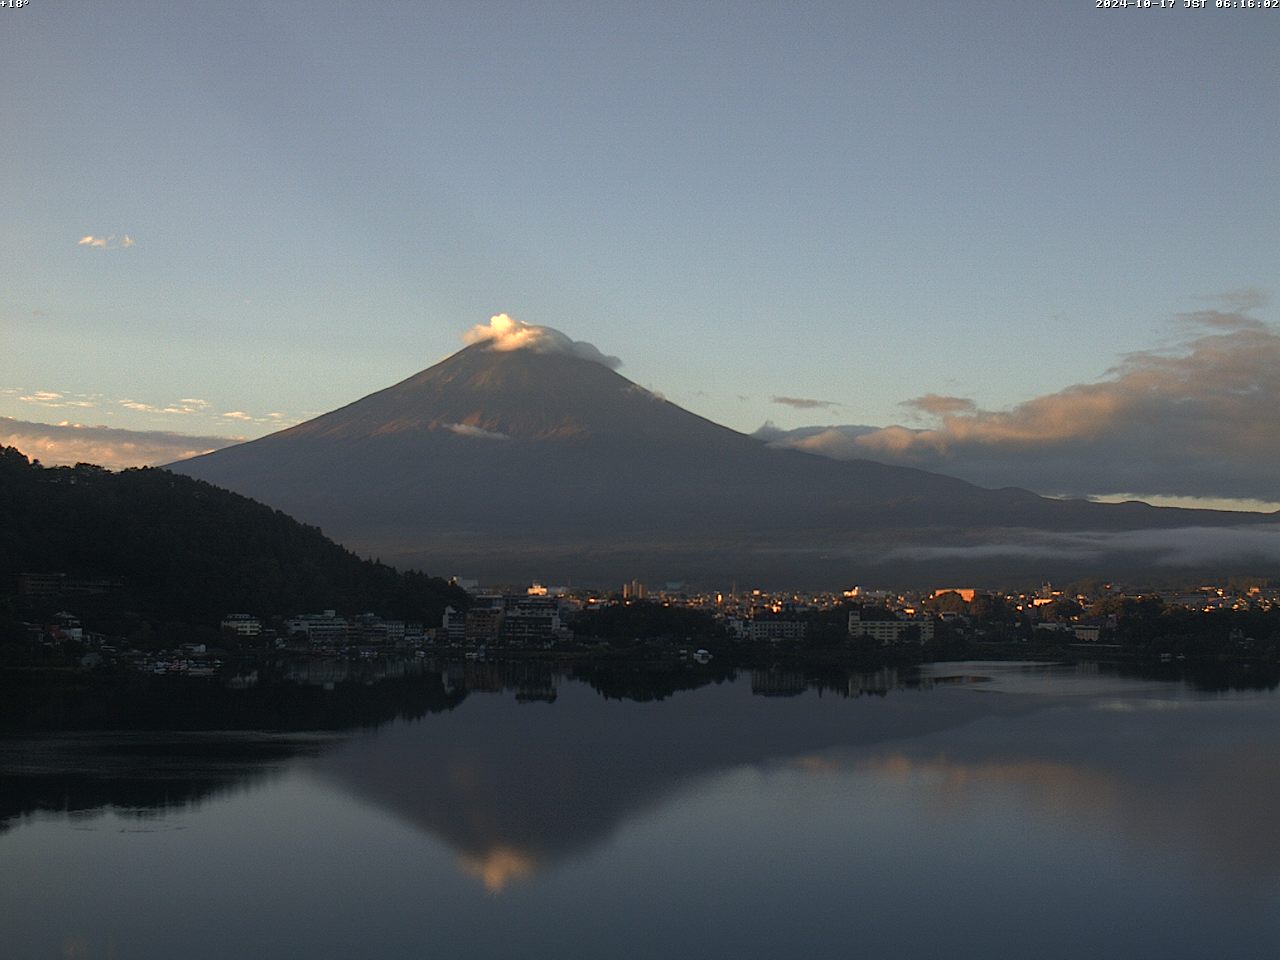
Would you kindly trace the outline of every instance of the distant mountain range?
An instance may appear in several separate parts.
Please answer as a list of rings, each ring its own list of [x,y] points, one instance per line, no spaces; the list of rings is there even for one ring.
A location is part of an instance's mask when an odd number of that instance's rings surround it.
[[[353,550],[394,563],[512,583],[537,577],[551,582],[614,585],[633,578],[729,587],[730,583],[821,586],[920,579],[1030,578],[1138,570],[1184,551],[1186,528],[1228,530],[1276,520],[1262,515],[1045,499],[1022,489],[989,490],[943,475],[867,461],[837,461],[794,450],[776,449],[682,409],[593,360],[563,352],[501,349],[484,340],[403,381],[332,412],[269,436],[169,465],[170,469],[252,496],[320,527]],[[1261,549],[1246,537],[1240,562]]]

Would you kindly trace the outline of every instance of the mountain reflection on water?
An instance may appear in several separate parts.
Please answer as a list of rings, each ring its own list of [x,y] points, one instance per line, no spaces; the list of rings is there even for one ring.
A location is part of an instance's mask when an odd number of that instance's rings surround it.
[[[1194,852],[1205,870],[1220,871],[1235,881],[1270,884],[1280,880],[1280,825],[1272,814],[1280,792],[1280,766],[1265,761],[1280,754],[1274,701],[1206,703],[1184,688],[1102,676],[1091,669],[986,665],[987,678],[945,665],[907,683],[893,671],[848,677],[847,695],[893,694],[851,704],[830,693],[761,705],[757,695],[796,691],[804,674],[785,671],[755,672],[747,683],[723,684],[651,709],[635,703],[609,704],[577,685],[567,685],[555,706],[531,711],[510,697],[472,697],[456,711],[425,724],[399,725],[370,740],[347,743],[316,758],[311,769],[342,789],[444,841],[458,853],[459,864],[494,891],[603,842],[622,824],[700,779],[736,769],[793,766],[818,774],[850,769],[908,782],[945,816],[966,804],[983,803],[992,784],[1013,788],[1027,807],[1056,819],[1108,822],[1141,845]],[[931,695],[929,690],[965,684],[965,697]]]
[[[1274,699],[1207,702],[1181,682],[1158,683],[1099,672],[1095,665],[939,664],[920,672],[822,673],[787,667],[747,672],[587,666],[578,678],[548,662],[410,664],[410,669],[309,662],[286,665],[284,685],[245,691],[169,686],[149,704],[138,699],[52,711],[64,723],[92,716],[105,730],[31,733],[0,739],[0,830],[35,812],[87,813],[106,806],[144,816],[194,805],[300,763],[308,774],[439,839],[455,851],[458,866],[493,892],[602,843],[629,820],[697,781],[734,769],[790,766],[816,774],[850,769],[908,782],[944,815],[983,799],[991,783],[1013,787],[1026,805],[1050,817],[1112,822],[1137,844],[1194,850],[1205,866],[1243,882],[1274,883],[1280,878],[1280,825],[1270,813],[1280,793],[1280,766],[1258,760],[1280,755]],[[938,688],[967,687],[963,696],[936,696]]]
[[[580,683],[560,681],[554,705],[521,703],[518,696],[471,696],[458,709],[427,724],[397,725],[372,739],[348,743],[316,759],[308,768],[343,790],[445,841],[457,853],[459,864],[493,890],[602,843],[625,822],[696,780],[738,767],[791,762],[835,747],[865,744],[944,729],[968,718],[959,704],[920,695],[937,681],[899,678],[894,671],[845,677],[844,695],[897,693],[851,719],[848,703],[826,691],[828,709],[812,710],[813,704],[779,702],[762,711],[758,695],[794,689],[803,682],[803,671],[756,671],[736,682],[712,685],[687,696],[674,696],[659,706],[635,700],[613,701],[600,697]],[[990,703],[990,708],[1017,712],[1026,706],[1007,700]]]
[[[88,812],[104,806],[142,814],[195,805],[203,798],[280,769],[291,760],[325,751],[358,732],[454,710],[470,695],[502,694],[519,704],[556,701],[561,684],[574,683],[572,672],[543,661],[475,661],[438,663],[420,660],[347,661],[306,659],[281,663],[272,683],[236,683],[233,689],[212,683],[140,676],[86,687],[14,688],[0,696],[0,832],[17,817],[36,812]],[[606,698],[650,702],[736,676],[733,670],[683,664],[674,667],[589,665],[577,669],[578,680]],[[853,695],[933,682],[898,676],[893,670],[864,675],[837,671],[835,684]],[[804,672],[765,670],[751,673],[753,688],[767,693],[780,683],[794,692],[806,688]]]
[[[1280,699],[1269,685],[1213,693],[1178,680],[1129,677],[1091,667],[981,663],[932,665],[913,673],[778,668],[752,671],[678,665],[651,671],[623,665],[471,662],[386,669],[360,665],[289,665],[255,688],[165,685],[141,699],[110,691],[42,700],[33,694],[1,716],[0,862],[23,879],[0,905],[0,925],[20,956],[139,957],[511,955],[834,955],[1015,957],[1137,956],[1270,958],[1280,937],[1280,766]]]

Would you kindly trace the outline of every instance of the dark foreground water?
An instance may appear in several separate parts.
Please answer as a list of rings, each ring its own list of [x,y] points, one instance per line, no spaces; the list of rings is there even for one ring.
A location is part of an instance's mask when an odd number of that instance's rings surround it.
[[[321,732],[26,732],[1,740],[0,953],[7,958],[834,957],[1275,958],[1280,952],[1280,703],[1274,691],[1201,693],[1179,683],[1128,680],[1075,668],[982,664],[932,666],[927,682],[907,687],[891,673],[813,688],[797,673],[758,673],[645,702],[615,697],[551,672],[513,689],[498,681],[437,680],[439,700],[380,726]]]

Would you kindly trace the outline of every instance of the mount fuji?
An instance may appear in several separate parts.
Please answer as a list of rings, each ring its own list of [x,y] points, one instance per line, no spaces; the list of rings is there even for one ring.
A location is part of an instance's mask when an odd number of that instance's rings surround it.
[[[353,550],[399,565],[515,583],[529,578],[597,585],[640,579],[727,586],[730,581],[812,586],[943,577],[1057,577],[1151,563],[1163,540],[1152,532],[1244,526],[1273,518],[1256,515],[1045,499],[1023,489],[986,489],[943,475],[868,461],[838,461],[795,450],[777,449],[678,407],[611,370],[611,359],[546,327],[522,327],[546,336],[484,338],[398,384],[279,433],[169,465],[170,469],[249,495],[318,527]]]

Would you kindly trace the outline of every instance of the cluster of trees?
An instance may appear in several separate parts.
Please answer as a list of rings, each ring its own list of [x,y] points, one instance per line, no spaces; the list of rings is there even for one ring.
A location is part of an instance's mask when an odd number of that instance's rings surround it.
[[[710,612],[686,607],[673,607],[650,601],[636,601],[626,604],[614,604],[585,611],[577,616],[571,626],[578,637],[625,641],[643,639],[664,639],[678,642],[686,640],[712,642],[725,639],[725,630]]]
[[[933,614],[950,613],[959,613],[978,623],[987,624],[1011,623],[1017,619],[1017,611],[1005,597],[997,594],[975,593],[971,601],[967,601],[956,591],[948,591],[925,600],[924,607]]]
[[[0,447],[0,638],[13,632],[16,619],[46,616],[59,609],[70,608],[89,629],[117,636],[173,624],[214,625],[228,612],[244,611],[266,618],[330,608],[438,624],[446,604],[465,609],[469,602],[465,592],[441,579],[414,571],[402,572],[380,562],[362,559],[325,537],[319,530],[252,500],[192,478],[150,468],[112,472],[94,465],[46,468],[11,447]],[[65,573],[68,582],[96,580],[115,582],[95,591],[82,591],[76,596],[22,596],[16,591],[20,573]]]
[[[1280,607],[1203,611],[1165,604],[1157,597],[1112,597],[1095,606],[1098,614],[1109,614],[1115,617],[1114,642],[1155,652],[1197,656],[1230,654],[1275,659],[1280,658]]]
[[[970,618],[989,639],[1019,640],[1031,637],[1037,624],[1044,622],[1068,622],[1081,618],[1100,620],[1108,624],[1105,641],[1138,652],[1195,656],[1240,656],[1274,660],[1280,658],[1280,607],[1204,611],[1164,603],[1158,596],[1106,596],[1086,606],[1072,597],[1061,597],[1039,608],[1034,616],[1018,612],[1004,597],[978,594],[968,604],[955,592],[930,599],[929,606],[934,612],[953,610]]]

